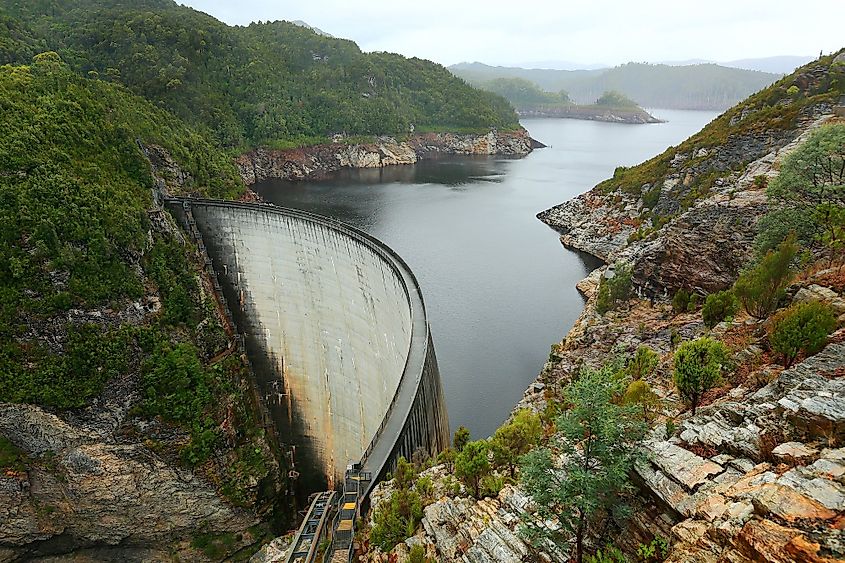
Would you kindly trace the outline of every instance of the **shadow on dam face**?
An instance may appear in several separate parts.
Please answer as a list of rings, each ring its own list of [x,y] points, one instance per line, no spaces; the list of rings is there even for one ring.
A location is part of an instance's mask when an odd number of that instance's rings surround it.
[[[300,476],[296,489],[301,494],[338,486],[348,464],[360,462],[377,479],[393,469],[400,454],[408,458],[419,449],[432,456],[449,445],[449,427],[438,369],[419,286],[406,264],[384,244],[357,229],[320,216],[263,204],[247,204],[210,200],[176,199],[171,207],[184,222],[189,208],[244,342],[261,394],[273,420],[281,443]]]

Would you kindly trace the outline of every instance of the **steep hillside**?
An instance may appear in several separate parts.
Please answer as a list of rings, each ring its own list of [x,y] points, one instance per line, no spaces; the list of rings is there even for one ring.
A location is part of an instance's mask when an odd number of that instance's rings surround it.
[[[190,559],[203,556],[188,544],[201,535],[205,545],[218,545],[218,534],[230,534],[225,552],[259,540],[265,529],[256,525],[269,520],[284,485],[268,439],[264,434],[247,371],[230,338],[225,319],[217,307],[199,255],[152,198],[157,182],[172,192],[235,198],[245,189],[228,157],[173,115],[136,96],[120,85],[78,77],[52,51],[37,55],[31,65],[0,67],[0,218],[3,223],[0,270],[0,561],[88,548],[113,550],[111,557],[154,557],[157,549],[186,551]]]
[[[563,243],[611,262],[623,257],[634,265],[634,280],[649,294],[672,295],[679,289],[707,292],[722,289],[731,284],[740,270],[753,254],[757,222],[766,208],[765,181],[754,179],[759,176],[774,176],[773,163],[779,152],[793,143],[821,117],[832,113],[832,107],[845,92],[845,65],[828,55],[800,69],[727,111],[683,143],[637,166],[617,169],[615,175],[579,197],[539,214],[542,220],[562,232]]]
[[[475,85],[499,78],[521,78],[535,83],[548,92],[566,91],[574,102],[584,104],[590,103],[609,90],[616,90],[635,101],[641,106],[650,108],[718,110],[727,108],[778,79],[779,75],[707,64],[677,66],[630,63],[609,69],[568,71],[544,69],[527,69],[504,67],[493,67],[479,63],[463,63],[449,67],[453,73]]]
[[[0,24],[11,30],[10,37],[0,39],[0,62],[27,63],[34,53],[47,49],[57,51],[75,70],[128,86],[134,92],[174,112],[191,124],[210,128],[220,144],[242,150],[260,145],[279,148],[323,142],[332,134],[364,135],[397,134],[417,131],[485,131],[492,127],[513,128],[519,126],[514,112],[503,99],[474,89],[436,63],[387,53],[364,54],[353,42],[323,35],[289,22],[255,23],[247,27],[230,27],[207,15],[167,0],[87,0],[76,2],[2,0],[0,4]]]

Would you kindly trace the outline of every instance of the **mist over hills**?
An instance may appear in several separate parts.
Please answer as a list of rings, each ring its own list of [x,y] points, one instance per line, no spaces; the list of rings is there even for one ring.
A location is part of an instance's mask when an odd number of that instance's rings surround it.
[[[710,63],[686,65],[631,63],[608,69],[576,70],[536,69],[493,66],[477,63],[461,63],[448,67],[453,73],[474,85],[481,86],[490,81],[501,78],[521,78],[533,82],[544,90],[551,92],[566,91],[574,102],[582,104],[592,103],[606,91],[616,90],[635,101],[641,106],[674,109],[720,110],[726,109],[751,94],[773,83],[780,78],[780,74],[727,67]]]

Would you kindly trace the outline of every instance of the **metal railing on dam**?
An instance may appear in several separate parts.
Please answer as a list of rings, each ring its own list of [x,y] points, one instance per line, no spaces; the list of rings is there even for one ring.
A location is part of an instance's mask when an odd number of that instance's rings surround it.
[[[207,253],[236,328],[242,336],[258,385],[284,446],[295,464],[302,494],[342,484],[347,466],[352,463],[373,478],[362,484],[361,498],[366,498],[371,487],[386,473],[393,470],[399,455],[409,458],[420,449],[433,456],[449,444],[449,428],[438,368],[420,288],[409,267],[396,253],[375,238],[347,224],[306,212],[269,205],[186,198],[169,198],[166,204],[182,223],[199,233],[201,249]]]

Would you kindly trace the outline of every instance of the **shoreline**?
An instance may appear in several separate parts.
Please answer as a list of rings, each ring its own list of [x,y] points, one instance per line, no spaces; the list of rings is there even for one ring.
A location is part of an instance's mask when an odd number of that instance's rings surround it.
[[[276,149],[256,148],[235,158],[235,163],[243,181],[248,187],[263,180],[273,178],[295,181],[319,179],[339,170],[353,168],[380,168],[391,166],[414,164],[421,160],[446,155],[503,155],[524,156],[545,145],[531,138],[527,130],[522,127],[512,131],[500,131],[493,129],[484,134],[426,133],[412,135],[409,139],[401,141],[389,136],[379,137],[375,142],[355,144],[331,143],[291,149]]]

